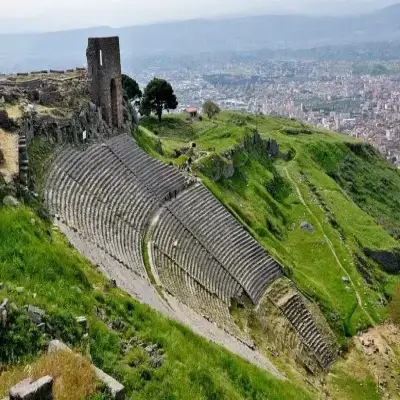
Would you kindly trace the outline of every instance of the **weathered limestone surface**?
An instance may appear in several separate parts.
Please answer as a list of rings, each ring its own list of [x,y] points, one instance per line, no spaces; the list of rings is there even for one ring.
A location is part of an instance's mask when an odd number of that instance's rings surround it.
[[[34,382],[30,379],[26,379],[22,381],[15,386],[11,388],[9,396],[11,400],[53,400],[53,395],[52,391],[53,383],[53,378],[50,376],[46,376],[41,378]]]
[[[96,377],[104,384],[108,387],[112,395],[113,399],[118,400],[124,400],[125,398],[125,387],[113,378],[107,374],[103,371],[96,367],[94,369]]]
[[[48,352],[50,353],[58,351],[65,351],[72,352],[72,350],[65,344],[59,340],[51,340],[48,347]]]

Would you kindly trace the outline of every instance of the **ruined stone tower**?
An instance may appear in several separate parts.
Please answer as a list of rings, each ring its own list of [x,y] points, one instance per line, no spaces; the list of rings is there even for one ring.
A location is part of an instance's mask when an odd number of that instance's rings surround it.
[[[102,108],[103,119],[112,127],[121,127],[123,122],[123,93],[121,77],[121,65],[120,54],[119,37],[105,37],[103,38],[89,38],[88,43],[87,54],[88,72],[89,88],[92,101],[98,106]]]

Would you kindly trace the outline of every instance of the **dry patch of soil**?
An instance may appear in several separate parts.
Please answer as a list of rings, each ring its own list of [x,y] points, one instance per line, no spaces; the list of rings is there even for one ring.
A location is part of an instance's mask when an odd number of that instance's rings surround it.
[[[378,387],[384,398],[393,398],[393,395],[400,399],[400,329],[392,324],[385,324],[376,328],[372,328],[362,335],[356,338],[357,346],[363,353],[368,361],[368,365],[371,372],[375,378]]]
[[[4,156],[5,162],[4,164],[0,164],[0,173],[4,178],[8,183],[12,180],[13,176],[18,174],[19,170],[19,161],[18,134],[7,133],[0,129],[0,148],[2,151]]]
[[[348,354],[342,359],[337,362],[327,377],[328,391],[332,399],[342,399],[345,392],[355,394],[347,399],[400,399],[400,329],[389,323],[384,324],[370,329],[366,332],[355,337],[351,340]]]

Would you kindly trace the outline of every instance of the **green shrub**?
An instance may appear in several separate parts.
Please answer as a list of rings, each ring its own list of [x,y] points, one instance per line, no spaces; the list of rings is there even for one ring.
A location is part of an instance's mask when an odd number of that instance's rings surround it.
[[[0,329],[0,363],[8,364],[21,362],[28,358],[37,354],[44,347],[45,343],[43,335],[31,321],[25,313],[18,311],[11,311],[8,316],[6,327]]]

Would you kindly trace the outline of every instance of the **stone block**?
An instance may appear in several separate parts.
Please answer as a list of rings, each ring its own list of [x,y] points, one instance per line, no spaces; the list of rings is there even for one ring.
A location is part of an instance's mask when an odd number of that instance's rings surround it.
[[[38,325],[42,323],[45,316],[45,312],[44,310],[34,306],[30,305],[24,307],[29,317],[32,321],[33,322]]]
[[[313,225],[306,221],[302,221],[300,225],[301,229],[308,231],[312,233],[316,232],[315,231],[314,227],[313,226]]]
[[[59,340],[51,340],[48,347],[48,353],[50,353],[58,351],[65,351],[72,352],[72,350],[65,344]]]
[[[3,201],[3,205],[11,207],[18,207],[19,203],[19,201],[14,197],[10,195],[5,197],[4,197]]]
[[[94,369],[96,377],[105,385],[108,387],[112,395],[112,398],[116,400],[124,400],[125,398],[125,387],[120,383],[110,376],[103,371],[96,367]]]
[[[3,329],[6,325],[8,316],[8,299],[6,299],[1,303],[0,308],[0,325]]]
[[[30,379],[26,379],[22,381],[15,386],[11,388],[9,396],[11,400],[53,400],[53,395],[52,391],[53,385],[53,378],[50,376],[46,376],[41,378],[34,382]]]
[[[88,332],[88,324],[87,320],[85,316],[80,316],[76,318],[77,323],[81,326],[82,329],[84,334]]]

